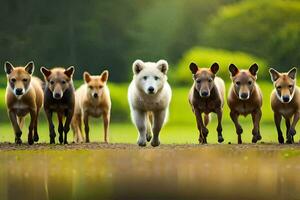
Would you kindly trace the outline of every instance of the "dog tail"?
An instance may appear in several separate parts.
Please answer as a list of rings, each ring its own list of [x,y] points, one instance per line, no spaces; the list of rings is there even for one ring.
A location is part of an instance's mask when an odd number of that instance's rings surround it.
[[[204,124],[206,127],[211,120],[211,115],[209,114],[204,114]]]

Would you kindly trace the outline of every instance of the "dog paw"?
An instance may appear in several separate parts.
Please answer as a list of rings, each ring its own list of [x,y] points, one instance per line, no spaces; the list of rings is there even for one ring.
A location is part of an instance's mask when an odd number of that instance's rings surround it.
[[[284,143],[284,139],[283,136],[278,136],[278,141],[281,145],[282,144]]]
[[[67,140],[64,140],[64,144],[68,144]]]
[[[22,142],[21,138],[15,138],[15,143],[18,144],[22,144]]]
[[[156,147],[160,145],[160,141],[158,139],[156,140],[152,139],[151,144],[152,147]]]
[[[33,137],[32,136],[28,136],[28,144],[31,145],[34,143]]]
[[[50,144],[55,144],[55,139],[56,138],[52,137],[50,139]]]
[[[207,136],[209,132],[207,128],[205,127],[203,128],[202,129],[202,133],[205,138]]]
[[[236,132],[236,133],[240,135],[241,134],[243,133],[243,129],[241,127],[242,126],[237,127]]]
[[[225,140],[224,139],[222,136],[218,136],[218,142],[221,143]]]
[[[59,143],[62,144],[63,142],[63,135],[60,135],[59,138]]]
[[[146,145],[146,139],[144,138],[139,137],[137,144],[142,147],[145,147]]]
[[[152,138],[152,137],[151,133],[147,133],[149,134],[146,134],[146,138],[148,142],[150,142]]]
[[[293,136],[296,134],[296,130],[292,128],[290,128],[289,133],[292,137]]]
[[[63,130],[64,130],[64,133],[68,133],[70,129],[70,127],[69,126],[65,126]]]
[[[33,135],[35,136],[33,137],[34,141],[34,142],[38,142],[39,141],[39,137],[37,133]]]

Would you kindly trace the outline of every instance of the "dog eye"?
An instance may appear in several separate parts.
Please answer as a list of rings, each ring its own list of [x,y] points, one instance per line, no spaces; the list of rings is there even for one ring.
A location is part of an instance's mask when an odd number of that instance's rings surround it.
[[[154,79],[157,80],[160,78],[156,76],[155,75]]]
[[[66,84],[66,81],[64,80],[62,80],[62,84]]]
[[[236,83],[236,85],[240,86],[238,85],[242,84],[238,81]]]
[[[195,82],[200,83],[201,83],[201,80],[198,80]]]
[[[51,79],[50,84],[53,85],[54,83],[53,79],[52,81]]]
[[[289,85],[290,90],[292,87],[293,89],[293,85]]]
[[[251,85],[252,85],[252,81],[248,81],[248,84]]]
[[[99,89],[102,89],[103,87],[104,86],[99,86]]]
[[[147,80],[147,76],[144,76],[143,79],[146,80]]]
[[[16,79],[14,78],[11,79],[12,82],[16,82]]]
[[[277,89],[279,90],[283,87],[280,86],[278,86]]]
[[[25,78],[24,77],[23,82],[27,82],[29,80]]]
[[[208,79],[208,82],[212,82],[212,79]]]
[[[89,86],[89,89],[93,89],[93,87],[91,86]]]

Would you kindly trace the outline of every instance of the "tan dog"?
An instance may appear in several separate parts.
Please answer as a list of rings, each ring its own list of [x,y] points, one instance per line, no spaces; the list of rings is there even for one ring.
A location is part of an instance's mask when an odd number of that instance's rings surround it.
[[[194,83],[190,91],[189,96],[189,102],[192,107],[192,109],[196,116],[197,124],[200,135],[199,136],[199,143],[207,143],[208,130],[206,127],[209,122],[209,114],[212,112],[216,113],[218,117],[218,125],[217,129],[218,135],[218,142],[221,143],[224,141],[222,134],[222,118],[224,102],[225,85],[223,80],[215,75],[219,69],[219,64],[215,63],[209,68],[200,68],[194,63],[190,63],[190,69],[193,75]],[[202,117],[202,113],[204,113],[204,123]]]
[[[75,109],[73,118],[72,123],[72,128],[74,132],[75,140],[77,142],[83,142],[82,131],[82,119],[85,127],[85,136],[86,142],[90,142],[89,135],[89,126],[88,121],[90,116],[97,118],[103,116],[104,130],[104,142],[108,143],[108,135],[110,119],[111,104],[110,93],[106,83],[107,83],[109,73],[106,69],[100,76],[91,76],[88,72],[84,72],[83,79],[84,77],[85,84],[81,85],[76,91],[76,98]]]
[[[271,76],[271,78],[275,88],[271,94],[271,106],[274,113],[274,119],[276,126],[278,134],[278,139],[279,143],[284,143],[284,140],[280,126],[281,120],[283,116],[285,118],[286,128],[286,143],[294,143],[293,137],[296,133],[295,127],[299,119],[300,115],[300,92],[299,87],[296,86],[296,76],[297,68],[292,68],[289,72],[285,73],[280,73],[274,69],[271,68],[269,71]],[[290,121],[293,116],[293,121],[290,125]]]
[[[253,135],[252,142],[255,143],[261,139],[259,123],[260,123],[262,112],[261,113],[262,101],[262,94],[260,89],[256,82],[258,69],[258,65],[254,64],[247,70],[240,70],[233,64],[229,65],[229,70],[231,74],[232,84],[229,91],[228,100],[228,104],[230,108],[230,116],[236,127],[236,132],[238,136],[238,143],[241,144],[242,142],[241,135],[243,130],[238,121],[239,114],[240,115],[248,116],[246,115],[251,114],[254,128],[253,127],[252,133]]]
[[[34,63],[30,62],[24,67],[14,67],[10,62],[6,62],[4,66],[5,71],[7,75],[6,103],[10,120],[12,124],[15,134],[15,143],[20,144],[22,143],[21,137],[22,133],[22,127],[24,123],[25,116],[29,113],[31,117],[29,128],[28,139],[28,144],[32,145],[33,143],[38,141],[39,139],[37,128],[38,122],[38,115],[43,103],[43,95],[42,84],[41,80],[37,78],[32,76],[34,69]]]
[[[44,108],[49,125],[50,139],[50,144],[54,144],[56,135],[52,118],[54,112],[56,112],[58,117],[59,123],[58,131],[59,133],[59,141],[62,145],[62,143],[67,144],[67,134],[70,130],[70,126],[74,111],[75,99],[75,90],[73,85],[73,81],[72,79],[74,71],[74,67],[72,66],[67,69],[59,68],[55,68],[50,70],[44,67],[41,68],[41,71],[44,77],[46,84],[44,92]],[[65,124],[63,124],[64,118],[65,116]]]

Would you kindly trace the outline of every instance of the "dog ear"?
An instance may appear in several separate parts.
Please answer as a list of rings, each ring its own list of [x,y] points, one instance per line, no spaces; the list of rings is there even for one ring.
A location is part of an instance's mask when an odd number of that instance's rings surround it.
[[[163,74],[167,74],[168,68],[169,68],[168,63],[166,60],[160,60],[157,62],[157,66],[158,68]]]
[[[132,68],[134,74],[138,74],[144,67],[144,62],[141,60],[137,60],[133,63]]]
[[[294,80],[296,77],[297,69],[298,68],[294,67],[288,72],[288,76],[292,79]]]
[[[271,77],[272,82],[274,82],[280,77],[280,73],[279,72],[272,68],[270,68],[269,71],[269,73]]]
[[[198,70],[198,68],[197,63],[196,65],[193,61],[192,63],[190,63],[189,67],[191,72],[193,73],[191,74],[196,74]]]
[[[255,63],[254,64],[250,66],[249,71],[253,76],[257,76],[257,73],[259,69],[258,65]]]
[[[83,78],[85,82],[85,83],[89,83],[91,79],[90,74],[89,73],[85,71],[83,74]]]
[[[211,72],[214,74],[216,74],[218,72],[219,68],[219,67],[218,63],[213,63],[211,67],[210,68]]]
[[[71,66],[65,70],[64,73],[65,74],[70,78],[72,78],[73,75],[75,70],[74,67],[75,66]]]
[[[4,65],[4,69],[7,75],[8,74],[9,75],[14,69],[13,65],[8,61],[6,61]]]
[[[25,69],[29,74],[33,74],[35,66],[33,61],[29,61],[31,62],[27,63],[26,67],[25,65]]]
[[[101,74],[100,77],[101,75],[101,81],[106,82],[108,79],[109,74],[108,70],[104,70]]]
[[[51,74],[52,73],[51,70],[48,69],[44,67],[41,67],[40,70],[42,74],[43,74],[45,78],[48,78]]]
[[[239,69],[233,64],[230,64],[229,69],[230,72],[232,77],[233,77],[237,74],[239,73]]]

